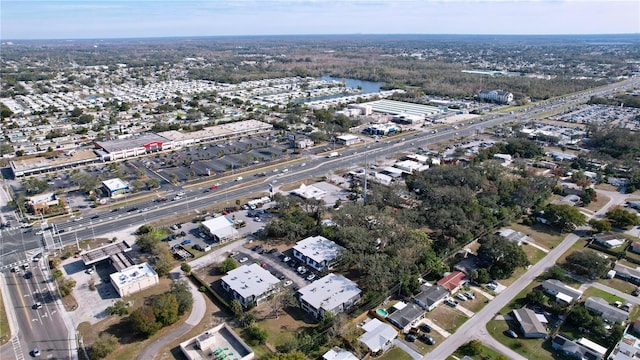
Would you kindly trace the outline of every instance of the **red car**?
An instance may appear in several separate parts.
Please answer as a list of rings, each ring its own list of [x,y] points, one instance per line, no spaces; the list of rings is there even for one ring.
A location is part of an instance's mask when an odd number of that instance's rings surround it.
[[[214,190],[218,188],[218,185],[212,185],[212,187],[211,185],[209,189],[211,190]]]

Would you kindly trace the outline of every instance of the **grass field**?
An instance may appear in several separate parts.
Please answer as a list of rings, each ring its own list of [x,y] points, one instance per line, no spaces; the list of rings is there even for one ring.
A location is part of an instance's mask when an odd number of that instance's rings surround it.
[[[555,231],[548,226],[541,224],[535,224],[532,226],[528,226],[521,224],[513,224],[508,227],[514,230],[519,231],[530,237],[534,240],[536,244],[547,249],[551,249],[556,246],[561,242],[564,237],[562,234]]]
[[[412,357],[401,349],[396,347],[395,347],[390,350],[385,353],[385,354],[378,358],[380,360],[412,360]]]
[[[7,315],[4,302],[1,293],[0,296],[0,346],[8,342],[11,336],[8,321]]]
[[[637,286],[621,279],[615,278],[611,279],[599,279],[598,282],[603,284],[621,291],[625,293],[630,294],[637,288]]]
[[[624,304],[624,299],[600,289],[593,287],[589,287],[584,293],[582,298],[586,299],[593,296],[602,298],[608,302],[609,303],[613,303],[617,301],[623,302]]]
[[[436,324],[447,331],[452,333],[468,319],[468,317],[460,312],[450,307],[445,305],[446,306],[439,306],[434,310],[431,313],[429,317]]]
[[[588,205],[585,208],[594,212],[600,209],[610,201],[610,198],[607,196],[602,194],[598,194],[597,196],[597,200],[592,202]]]
[[[496,359],[502,354],[482,344],[482,349],[480,354],[474,355],[465,354],[460,348],[455,351],[452,356],[446,359],[449,360],[454,360],[464,358],[462,357],[467,356],[475,360],[486,359]]]

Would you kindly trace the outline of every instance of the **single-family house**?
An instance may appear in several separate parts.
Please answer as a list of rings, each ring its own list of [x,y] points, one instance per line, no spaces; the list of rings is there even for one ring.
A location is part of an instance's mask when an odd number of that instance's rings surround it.
[[[423,308],[428,311],[431,311],[437,307],[441,303],[446,299],[449,294],[449,290],[439,285],[425,287],[420,293],[414,296],[414,301]]]
[[[628,319],[629,313],[617,307],[610,305],[607,301],[602,298],[598,297],[590,297],[585,300],[585,307],[590,311],[600,316],[604,319],[612,323],[617,322],[622,323]]]
[[[398,334],[397,330],[390,325],[383,322],[377,319],[372,319],[362,326],[365,333],[358,338],[361,343],[373,353],[385,352],[393,346],[393,341],[397,336]]]
[[[533,310],[524,308],[512,310],[512,312],[518,323],[525,338],[543,338],[547,336],[547,331],[543,321],[546,322],[546,318],[541,314],[536,314]]]
[[[254,263],[250,265],[243,265],[228,272],[221,280],[222,288],[231,294],[232,297],[240,302],[245,308],[253,304],[257,305],[271,294],[277,290],[277,286],[281,281],[273,275],[267,270],[262,268],[259,264]]]
[[[322,236],[312,236],[297,242],[293,249],[293,255],[305,264],[312,267],[318,271],[323,271],[330,270],[339,253],[343,248],[332,241]]]
[[[571,287],[558,280],[554,279],[548,279],[543,282],[542,285],[544,292],[556,298],[556,301],[561,301],[570,304],[577,300],[581,299],[583,293],[579,290]]]
[[[528,236],[523,233],[522,232],[507,228],[503,228],[503,229],[498,230],[498,234],[503,237],[519,246],[523,244],[524,243],[528,243],[532,242],[532,239]]]
[[[421,307],[415,304],[411,303],[398,310],[397,310],[387,317],[387,320],[400,329],[404,332],[406,332],[413,326],[423,318],[425,314],[425,310]]]
[[[613,360],[629,360],[638,359],[637,355],[640,351],[640,339],[633,335],[629,333],[625,333],[622,338],[615,346],[608,359]]]
[[[298,290],[298,297],[301,308],[309,313],[318,319],[322,318],[326,313],[336,314],[347,310],[354,306],[360,298],[362,293],[356,283],[341,275],[331,273]]]
[[[615,276],[632,283],[640,286],[640,270],[629,267],[618,263],[614,265]]]
[[[607,233],[595,234],[593,237],[594,242],[609,249],[616,248],[624,244],[626,240],[623,235],[618,233],[612,232],[605,232]]]
[[[456,292],[462,286],[467,283],[466,275],[462,272],[458,271],[454,271],[445,275],[442,279],[438,280],[437,284],[449,290],[450,294]]]
[[[357,357],[350,352],[346,350],[339,347],[334,347],[328,351],[323,355],[322,359],[325,360],[359,360]]]
[[[631,244],[630,251],[637,254],[640,254],[640,242],[636,241]]]
[[[562,352],[566,356],[573,359],[582,360],[601,360],[604,354],[600,354],[596,351],[592,350],[585,346],[581,343],[561,334],[558,334],[553,338],[552,343],[552,349]],[[602,348],[600,345],[600,349]],[[606,354],[606,347],[605,352]]]

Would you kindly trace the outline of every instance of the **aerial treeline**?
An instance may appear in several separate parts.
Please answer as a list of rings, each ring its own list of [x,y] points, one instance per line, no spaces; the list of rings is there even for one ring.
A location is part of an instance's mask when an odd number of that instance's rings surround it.
[[[620,94],[610,98],[592,96],[588,102],[588,104],[598,104],[614,106],[623,106],[636,108],[640,108],[640,97],[631,95],[624,94]]]
[[[476,238],[491,232],[498,227],[507,224],[521,215],[528,213],[530,209],[539,207],[551,194],[555,179],[530,175],[525,172],[520,176],[505,176],[503,167],[495,163],[489,162],[480,165],[469,167],[455,166],[439,167],[415,174],[407,179],[407,185],[422,202],[415,210],[418,214],[416,222],[431,229],[436,251],[440,254],[445,254],[462,246]]]

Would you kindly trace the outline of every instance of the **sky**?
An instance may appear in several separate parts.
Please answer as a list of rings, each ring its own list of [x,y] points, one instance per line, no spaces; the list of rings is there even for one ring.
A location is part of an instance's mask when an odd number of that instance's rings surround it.
[[[51,0],[1,0],[0,5],[0,40],[32,39],[132,38],[145,37],[320,34],[601,34],[640,33],[640,0],[351,0],[185,0],[179,1],[157,0],[77,0],[73,1]]]

